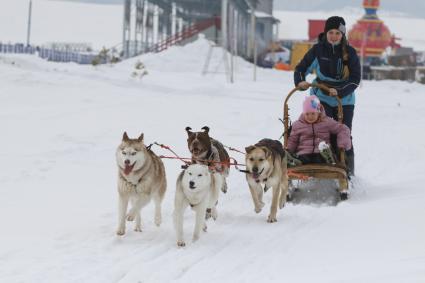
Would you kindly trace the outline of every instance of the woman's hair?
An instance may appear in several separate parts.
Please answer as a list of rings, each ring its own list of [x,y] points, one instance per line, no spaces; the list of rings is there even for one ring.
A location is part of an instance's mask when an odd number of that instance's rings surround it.
[[[348,79],[350,74],[348,66],[349,55],[348,54],[348,42],[345,35],[344,34],[341,40],[343,60],[343,64],[342,77],[344,80]]]

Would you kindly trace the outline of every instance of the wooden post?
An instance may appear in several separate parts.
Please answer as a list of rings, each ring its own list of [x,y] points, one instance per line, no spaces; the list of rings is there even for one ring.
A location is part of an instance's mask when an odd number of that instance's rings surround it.
[[[28,19],[27,36],[27,46],[31,45],[30,44],[30,40],[31,26],[32,10],[32,0],[30,0],[29,3]]]

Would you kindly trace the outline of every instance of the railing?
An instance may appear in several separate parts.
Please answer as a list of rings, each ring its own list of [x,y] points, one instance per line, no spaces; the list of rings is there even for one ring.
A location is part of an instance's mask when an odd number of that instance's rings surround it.
[[[38,55],[40,57],[49,61],[60,62],[74,62],[80,64],[91,64],[95,58],[97,58],[97,54],[88,53],[84,53],[69,51],[62,51],[58,50],[41,48]]]
[[[14,44],[4,44],[0,43],[0,53],[9,53],[28,54],[33,54],[36,52],[36,48],[32,46],[25,46],[25,45],[20,43]]]
[[[26,54],[38,55],[41,58],[45,59],[49,61],[60,62],[74,62],[80,64],[92,64],[93,60],[97,59],[99,54],[88,52],[79,52],[67,50],[59,50],[47,48],[43,48],[31,46],[27,46],[21,43],[11,44],[6,44],[0,43],[0,53]],[[100,64],[101,63],[106,63],[101,60]]]
[[[215,18],[199,21],[183,29],[182,31],[170,36],[163,41],[156,44],[149,49],[149,52],[160,52],[166,49],[171,46],[190,38],[198,33],[207,29],[213,26],[216,26],[216,28],[220,28],[220,18],[216,17]]]

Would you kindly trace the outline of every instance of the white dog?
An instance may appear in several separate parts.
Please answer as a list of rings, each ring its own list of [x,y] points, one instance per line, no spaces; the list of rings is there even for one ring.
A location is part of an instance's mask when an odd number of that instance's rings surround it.
[[[116,151],[116,159],[118,167],[118,182],[119,204],[119,222],[117,231],[117,235],[125,235],[125,221],[131,221],[135,220],[135,231],[141,232],[141,221],[140,210],[149,203],[153,197],[155,205],[155,223],[158,227],[161,222],[161,205],[166,189],[166,178],[164,166],[160,158],[154,154],[151,150],[145,147],[143,140],[144,135],[142,133],[138,139],[130,139],[125,131],[122,140]],[[132,203],[131,209],[127,213],[128,201]]]
[[[183,235],[183,217],[185,209],[190,205],[196,213],[196,219],[193,237],[193,241],[199,240],[200,232],[202,228],[206,231],[206,225],[205,221],[206,217],[206,210],[211,212],[211,217],[215,220],[217,216],[216,204],[218,199],[219,191],[223,185],[223,179],[221,175],[217,173],[211,173],[206,165],[196,164],[191,164],[186,170],[182,171],[178,178],[176,185],[174,219],[174,224],[177,236],[177,246],[185,246]]]

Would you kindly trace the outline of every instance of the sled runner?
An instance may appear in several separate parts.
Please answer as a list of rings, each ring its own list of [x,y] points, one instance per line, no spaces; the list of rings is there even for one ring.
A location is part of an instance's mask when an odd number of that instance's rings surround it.
[[[305,180],[306,178],[321,179],[334,179],[338,181],[338,188],[341,200],[346,200],[348,196],[348,177],[345,159],[345,153],[343,149],[339,149],[338,151],[335,165],[325,163],[321,164],[310,164],[298,165],[290,168],[292,174],[288,176],[289,183],[293,180]],[[296,86],[286,97],[284,104],[284,120],[283,118],[284,126],[284,148],[287,149],[289,133],[289,111],[288,102],[291,96],[300,89]],[[341,100],[339,97],[335,97],[338,102],[338,120],[341,124],[343,120],[343,114]],[[315,87],[319,88],[328,94],[329,89],[327,86],[319,84],[310,84],[310,87]]]

